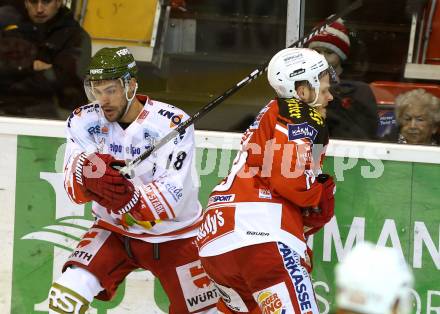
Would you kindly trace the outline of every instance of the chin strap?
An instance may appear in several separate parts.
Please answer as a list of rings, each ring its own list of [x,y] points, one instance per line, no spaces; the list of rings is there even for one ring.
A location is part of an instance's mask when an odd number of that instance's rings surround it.
[[[316,103],[318,99],[319,93],[319,87],[315,87],[314,89],[315,93],[315,97],[313,101],[309,103],[307,103],[309,106],[315,108],[320,106],[323,104],[318,104]]]
[[[132,97],[129,98],[128,95],[129,89],[129,85],[127,84],[125,84],[125,94],[127,102],[127,105],[125,111],[123,115],[124,116],[126,115],[134,99],[135,98],[138,87],[138,83],[136,83],[135,86]]]

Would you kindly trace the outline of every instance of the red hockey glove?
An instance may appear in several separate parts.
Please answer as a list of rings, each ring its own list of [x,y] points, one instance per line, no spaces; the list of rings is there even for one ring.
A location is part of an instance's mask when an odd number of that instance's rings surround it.
[[[112,156],[108,154],[99,154],[99,153],[87,155],[83,153],[76,158],[74,165],[76,182],[86,190],[105,198],[118,197],[127,193],[127,191],[133,186],[128,180],[121,176],[119,172],[111,167],[110,164],[115,164],[125,165],[125,161],[117,160]]]
[[[93,193],[94,198],[91,198],[102,206],[106,208],[108,213],[112,212],[116,214],[120,214],[121,215],[127,212],[134,211],[138,208],[139,192],[134,189],[126,193],[120,194],[115,193],[111,196],[107,196],[103,197]]]
[[[334,195],[336,188],[335,184],[332,177],[328,175],[319,175],[318,178],[318,182],[322,184],[322,191],[320,200],[318,204],[318,209],[313,209],[306,212],[303,216],[303,220],[306,230],[305,234],[309,235],[316,232],[326,224],[332,218],[334,214],[334,210],[335,202]]]
[[[146,223],[151,224],[152,221],[155,221],[155,217],[143,199],[139,190],[134,187],[126,193],[124,197],[108,199],[110,198],[104,198],[105,206],[102,202],[98,202],[104,206],[110,211],[118,215],[123,215],[122,220],[126,220],[128,225],[132,225],[129,222],[137,223],[145,227],[144,224]]]

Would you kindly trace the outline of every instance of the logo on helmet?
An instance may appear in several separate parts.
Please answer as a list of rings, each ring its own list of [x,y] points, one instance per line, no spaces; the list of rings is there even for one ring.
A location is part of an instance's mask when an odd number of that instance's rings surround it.
[[[103,69],[91,69],[90,72],[90,74],[101,74],[103,73]]]
[[[290,73],[289,76],[291,78],[295,76],[297,76],[301,74],[305,73],[305,69],[301,68],[302,69],[298,69]]]
[[[129,55],[130,53],[130,52],[127,48],[123,48],[123,49],[117,51],[116,54],[119,56]]]
[[[295,60],[303,56],[302,53],[295,53],[297,54],[293,54],[288,56],[284,58],[284,62],[289,62],[287,61]]]

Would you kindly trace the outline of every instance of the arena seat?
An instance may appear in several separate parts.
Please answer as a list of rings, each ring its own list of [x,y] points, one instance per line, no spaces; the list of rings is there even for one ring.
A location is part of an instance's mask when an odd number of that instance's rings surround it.
[[[419,83],[398,82],[388,81],[375,81],[369,84],[376,99],[376,101],[380,109],[380,105],[394,105],[394,101],[397,96],[402,93],[411,90],[420,88],[424,89],[429,92],[438,97],[440,97],[440,85],[433,84]]]

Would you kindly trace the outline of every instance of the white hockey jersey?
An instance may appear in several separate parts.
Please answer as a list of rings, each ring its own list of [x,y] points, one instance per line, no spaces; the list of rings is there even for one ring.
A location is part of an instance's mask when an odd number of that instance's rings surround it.
[[[146,159],[135,168],[135,175],[131,182],[139,189],[144,200],[156,221],[146,226],[135,223],[130,226],[123,227],[120,223],[122,216],[112,213],[94,201],[92,205],[93,214],[97,219],[96,223],[106,229],[149,242],[158,243],[180,238],[195,236],[202,217],[202,209],[198,200],[199,181],[195,166],[195,152],[194,127],[190,126],[186,129],[185,133],[177,136]],[[117,159],[126,160],[134,159],[157,141],[166,135],[184,120],[188,119],[188,115],[180,109],[162,102],[154,101],[144,96],[138,95],[138,99],[145,104],[137,119],[124,130],[117,122],[108,122],[103,113],[99,104],[95,102],[76,109],[68,118],[66,130],[67,141],[64,165],[65,188],[71,200],[77,203],[84,203],[89,201],[77,184],[73,179],[74,173],[72,166],[73,160],[81,153],[97,153],[110,154]]]

